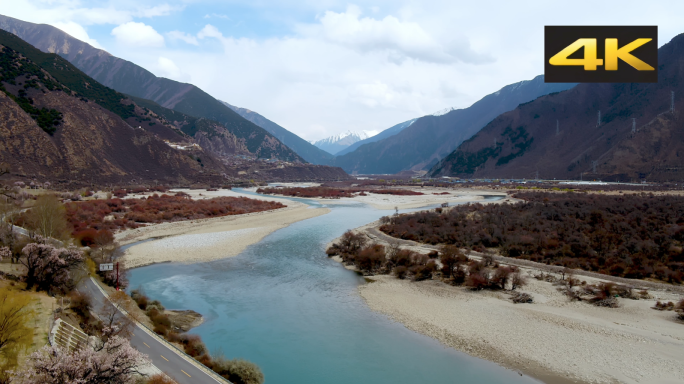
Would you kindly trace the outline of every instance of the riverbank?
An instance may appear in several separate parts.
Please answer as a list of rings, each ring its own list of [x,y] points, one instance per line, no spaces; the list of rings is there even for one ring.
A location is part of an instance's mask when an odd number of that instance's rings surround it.
[[[407,209],[418,208],[446,203],[450,205],[468,202],[485,202],[487,198],[499,196],[503,198],[500,202],[512,200],[506,196],[505,192],[501,192],[466,189],[460,189],[433,187],[426,187],[422,188],[416,187],[396,187],[395,189],[404,189],[423,193],[423,195],[400,195],[376,194],[371,191],[364,196],[358,195],[336,199],[322,198],[305,198],[322,203],[333,204],[347,203],[353,201],[366,204],[376,209],[381,210]],[[264,195],[267,196],[280,196],[278,195]]]
[[[123,231],[114,236],[120,246],[149,239],[156,239],[129,247],[124,253],[123,259],[129,269],[157,263],[170,262],[204,262],[237,255],[248,246],[257,242],[269,234],[296,222],[325,214],[331,210],[324,208],[311,208],[306,204],[272,197],[245,195],[226,190],[215,191],[183,190],[194,198],[209,198],[221,196],[246,196],[263,200],[280,201],[288,207],[268,211],[198,220],[191,220],[159,224]]]
[[[597,307],[584,302],[570,301],[553,283],[532,278],[542,270],[548,274],[548,267],[526,261],[527,265],[519,265],[529,284],[518,291],[532,295],[534,304],[512,304],[509,293],[502,291],[472,291],[466,288],[452,286],[437,280],[414,282],[385,275],[367,276],[371,283],[359,286],[359,294],[371,309],[384,314],[412,330],[438,340],[445,345],[477,357],[489,360],[549,383],[684,383],[684,369],[679,362],[684,345],[684,324],[677,321],[671,311],[656,311],[652,309],[656,301],[678,301],[682,296],[680,290],[668,290],[664,284],[659,284],[661,289],[652,290],[654,284],[646,283],[653,299],[645,300],[619,299],[620,308]],[[393,240],[377,230],[378,221],[354,230],[368,236],[370,241],[383,244]],[[435,248],[413,242],[399,241],[402,247],[426,254]],[[579,279],[593,285],[601,280],[590,276],[578,275]]]

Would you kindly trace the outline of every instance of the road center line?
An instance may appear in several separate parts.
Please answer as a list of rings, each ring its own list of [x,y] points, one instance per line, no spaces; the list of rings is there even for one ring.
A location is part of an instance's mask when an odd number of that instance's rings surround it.
[[[147,343],[143,342],[143,344],[144,344],[149,348],[151,348]]]
[[[170,360],[166,359],[163,355],[160,355],[162,358],[168,362]]]
[[[190,375],[183,370],[181,368],[181,372],[182,372],[188,376],[188,377],[192,377]]]

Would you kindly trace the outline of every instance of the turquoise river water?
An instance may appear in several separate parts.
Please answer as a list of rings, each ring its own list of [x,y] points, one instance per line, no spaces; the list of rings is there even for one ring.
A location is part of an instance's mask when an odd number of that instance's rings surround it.
[[[228,358],[244,358],[258,364],[264,372],[267,384],[362,384],[470,383],[491,384],[539,383],[533,379],[446,347],[434,340],[411,331],[383,315],[371,311],[357,293],[357,286],[366,283],[363,278],[329,259],[324,252],[325,245],[348,229],[359,227],[393,212],[376,210],[358,203],[328,205],[302,201],[314,207],[326,206],[333,210],[328,214],[296,223],[273,233],[235,257],[205,263],[187,264],[160,264],[134,269],[129,274],[131,287],[142,287],[150,298],[159,300],[169,309],[193,309],[205,316],[205,323],[190,332],[200,335],[211,351],[221,350]]]

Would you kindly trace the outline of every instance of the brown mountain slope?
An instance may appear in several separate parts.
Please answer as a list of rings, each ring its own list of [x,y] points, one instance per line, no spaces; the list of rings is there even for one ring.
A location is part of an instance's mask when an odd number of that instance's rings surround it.
[[[108,183],[127,184],[135,181],[149,181],[156,180],[163,183],[220,180],[225,167],[209,155],[200,150],[184,151],[172,148],[154,134],[130,126],[120,116],[81,96],[72,91],[29,60],[7,47],[0,46],[0,63],[3,67],[0,98],[0,162],[9,163],[15,176],[35,177],[55,182]],[[30,112],[53,110],[61,114],[61,118],[52,127],[40,126],[43,115],[32,116]]]
[[[89,76],[106,86],[125,94],[153,101],[163,107],[177,111],[193,117],[209,119],[220,123],[218,130],[225,131],[243,140],[249,152],[261,158],[278,158],[286,161],[307,162],[266,130],[243,118],[231,109],[196,86],[156,76],[143,68],[133,63],[113,56],[107,52],[93,47],[50,25],[31,23],[0,15],[0,29],[10,32],[44,52],[57,53]],[[232,152],[231,148],[221,148],[222,140],[211,143],[218,153]]]
[[[533,178],[538,174],[540,178],[624,180],[672,181],[684,179],[684,118],[678,110],[684,110],[684,85],[679,79],[684,78],[684,35],[680,35],[659,49],[659,83],[652,84],[581,84],[568,91],[542,97],[499,116],[474,136],[438,163],[429,173],[434,176],[448,175],[481,178]],[[672,91],[675,91],[675,113],[669,112]],[[632,118],[636,120],[636,132],[632,133]],[[599,110],[601,114],[600,126],[598,122]],[[559,128],[556,134],[556,120]]]

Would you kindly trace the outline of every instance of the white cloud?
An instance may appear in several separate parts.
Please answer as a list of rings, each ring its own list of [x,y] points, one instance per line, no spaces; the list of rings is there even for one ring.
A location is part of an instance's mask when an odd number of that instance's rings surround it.
[[[438,41],[417,23],[410,21],[401,21],[396,17],[389,15],[380,20],[362,16],[359,8],[352,5],[343,13],[328,11],[319,19],[320,24],[313,26],[302,26],[300,30],[311,36],[321,36],[330,42],[341,45],[362,53],[377,51],[385,51],[389,53],[388,58],[392,63],[401,64],[406,57],[427,62],[438,63],[453,63],[459,61],[469,63],[486,63],[494,60],[491,56],[474,52],[467,39],[463,37],[445,42]]]
[[[181,73],[180,69],[172,60],[165,57],[158,57],[158,68],[163,76],[169,78],[175,78],[180,77]]]
[[[214,18],[218,18],[228,20],[230,20],[230,17],[224,14],[221,14],[213,13],[211,14],[207,14],[203,17],[206,19]]]
[[[196,37],[181,31],[172,31],[167,33],[166,34],[166,35],[169,39],[173,41],[178,40],[184,41],[185,43],[193,45],[199,45],[199,43]]]
[[[116,39],[118,43],[128,46],[139,47],[153,47],[158,48],[164,46],[164,37],[160,34],[152,27],[143,23],[135,22],[128,22],[114,28],[111,33]]]
[[[82,41],[87,43],[96,48],[103,49],[103,47],[95,40],[90,37],[84,27],[74,22],[57,22],[52,24],[53,26]]]

